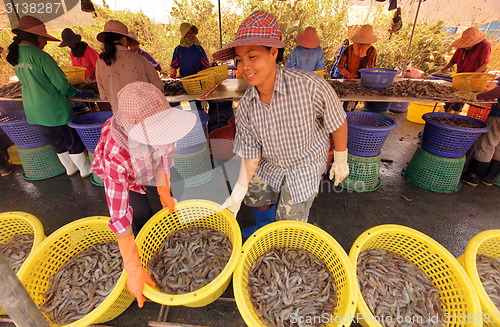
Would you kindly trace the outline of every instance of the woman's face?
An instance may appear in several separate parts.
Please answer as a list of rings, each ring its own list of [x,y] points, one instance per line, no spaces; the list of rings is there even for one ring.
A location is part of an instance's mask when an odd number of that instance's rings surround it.
[[[268,48],[264,46],[252,45],[241,46],[235,47],[236,56],[235,57],[235,62],[239,73],[248,81],[249,85],[255,85],[257,88],[274,84],[276,73],[276,59],[278,52],[278,48]]]
[[[185,35],[184,37],[188,39],[190,39],[194,37],[195,35],[195,34],[192,29],[189,29],[189,30]]]

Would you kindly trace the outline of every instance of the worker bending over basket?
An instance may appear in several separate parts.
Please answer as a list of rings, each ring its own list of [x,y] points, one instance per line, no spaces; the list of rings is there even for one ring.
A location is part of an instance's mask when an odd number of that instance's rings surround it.
[[[196,120],[195,114],[181,110],[171,108],[162,92],[152,84],[144,82],[134,82],[123,87],[118,94],[118,107],[113,116],[103,125],[101,135],[94,154],[93,170],[103,181],[111,219],[109,225],[112,231],[117,234],[118,243],[128,277],[127,284],[130,293],[137,298],[139,307],[143,306],[145,299],[142,293],[144,282],[154,287],[153,282],[141,264],[134,238],[132,224],[138,231],[153,214],[147,198],[145,185],[156,185],[163,206],[173,212],[175,203],[170,191],[170,175],[176,173],[173,167],[173,154],[175,147],[175,142],[183,137],[194,127]]]
[[[244,198],[247,205],[255,208],[256,225],[243,230],[243,236],[248,237],[257,229],[275,220],[285,219],[307,221],[310,208],[317,194],[328,156],[330,132],[333,136],[335,145],[334,162],[330,171],[330,179],[335,178],[335,186],[350,174],[347,159],[347,130],[346,115],[339,100],[329,84],[315,73],[301,70],[281,68],[277,66],[278,48],[284,48],[278,23],[273,15],[263,11],[255,11],[240,25],[233,42],[216,52],[213,56],[215,60],[223,61],[234,59],[239,73],[248,81],[249,86],[239,103],[236,113],[236,133],[233,152],[241,157],[242,161],[238,180],[230,196],[220,208],[228,209],[236,215]]]

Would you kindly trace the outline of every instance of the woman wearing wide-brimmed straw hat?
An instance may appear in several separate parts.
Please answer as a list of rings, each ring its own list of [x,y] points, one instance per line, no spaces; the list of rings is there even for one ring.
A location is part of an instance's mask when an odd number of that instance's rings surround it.
[[[185,22],[181,24],[179,29],[181,37],[179,44],[174,50],[170,67],[171,67],[170,78],[184,77],[195,74],[202,70],[210,67],[210,65],[205,51],[196,36],[198,33],[198,27],[189,23]]]
[[[298,44],[292,51],[285,66],[287,68],[292,68],[313,71],[323,70],[325,67],[324,56],[323,51],[320,45],[320,40],[314,27],[307,27],[302,32],[297,35],[296,40]]]
[[[441,74],[456,64],[457,66],[457,73],[475,72],[480,73],[484,73],[487,69],[488,64],[491,51],[491,46],[489,42],[485,40],[485,34],[475,27],[471,27],[464,30],[461,37],[454,41],[451,45],[457,49],[448,63],[436,73]],[[446,103],[444,107],[445,111],[449,111],[455,113],[461,112],[464,104],[462,103]]]
[[[321,179],[326,166],[329,147],[329,137],[332,133],[335,145],[334,162],[330,171],[330,179],[335,178],[335,186],[348,176],[349,172],[347,161],[347,130],[346,115],[338,98],[329,84],[315,73],[304,70],[281,68],[277,65],[278,49],[284,47],[278,22],[272,14],[262,11],[256,11],[243,21],[236,33],[234,41],[214,54],[214,59],[223,61],[234,59],[239,73],[245,78],[249,86],[239,103],[236,113],[236,134],[233,152],[242,158],[239,178],[230,196],[220,208],[228,209],[236,215],[243,199],[247,205],[255,208],[256,225],[243,230],[243,236],[248,237],[257,229],[275,220],[285,219],[307,221],[311,205],[318,192]]]
[[[84,152],[85,148],[76,131],[66,124],[75,116],[69,97],[74,96],[82,98],[96,97],[91,91],[79,91],[69,83],[65,75],[54,59],[43,50],[48,41],[61,41],[47,33],[45,24],[37,18],[30,16],[22,16],[17,27],[12,30],[15,35],[13,42],[8,49],[7,61],[14,66],[14,70],[22,85],[22,97],[24,109],[28,123],[39,125],[48,141],[54,148],[61,162],[66,169],[67,175],[72,175],[80,171],[81,177],[88,177],[92,173],[90,165]]]
[[[353,43],[345,49],[338,65],[341,74],[346,78],[350,79],[359,78],[359,70],[363,68],[371,68],[375,66],[376,60],[376,49],[371,45],[379,39],[374,34],[373,27],[370,25],[362,25],[350,39]]]
[[[175,142],[190,132],[196,122],[195,114],[182,110],[171,108],[162,92],[152,84],[144,82],[135,82],[127,85],[118,92],[118,107],[113,116],[103,125],[100,138],[94,153],[93,170],[104,182],[106,196],[111,219],[108,226],[117,234],[118,243],[128,277],[127,283],[129,291],[137,299],[139,307],[143,306],[145,299],[142,293],[144,282],[154,287],[153,282],[141,264],[134,238],[132,226],[138,231],[153,214],[147,198],[145,185],[156,185],[163,206],[173,212],[175,208],[175,201],[170,192],[170,175],[175,173],[180,176],[173,167],[173,152],[175,148]]]
[[[475,27],[470,27],[463,32],[461,37],[456,40],[451,44],[456,50],[453,56],[450,60],[449,63],[439,70],[436,74],[440,74],[447,70],[456,64],[457,66],[457,73],[470,72],[477,72],[482,73],[487,70],[487,66],[491,52],[491,45],[485,38],[485,34]]]
[[[62,47],[68,47],[71,49],[70,54],[71,61],[73,66],[83,67],[86,68],[85,72],[85,78],[95,79],[95,68],[99,55],[97,51],[85,42],[83,41],[80,34],[76,34],[73,30],[69,28],[65,28],[61,34],[62,42],[57,46]]]
[[[144,57],[139,54],[131,52],[128,48],[129,43],[135,44],[139,42],[129,37],[129,31],[126,25],[116,20],[109,20],[104,26],[104,30],[97,35],[97,40],[104,44],[104,50],[101,54],[96,66],[96,79],[101,99],[109,101],[114,112],[117,107],[117,93],[126,85],[136,81],[140,81],[152,83],[159,89],[163,91],[163,83],[151,63]]]

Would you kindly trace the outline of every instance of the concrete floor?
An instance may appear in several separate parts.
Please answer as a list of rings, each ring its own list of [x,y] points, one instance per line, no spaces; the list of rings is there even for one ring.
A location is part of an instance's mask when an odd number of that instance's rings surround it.
[[[321,185],[321,192],[312,206],[309,222],[318,225],[333,236],[347,252],[360,234],[371,227],[388,223],[404,225],[418,230],[433,238],[457,257],[463,252],[468,241],[480,231],[500,228],[500,187],[488,187],[481,184],[475,188],[465,185],[456,193],[444,194],[427,191],[412,184],[402,178],[401,173],[411,159],[419,143],[418,134],[424,127],[406,120],[406,113],[390,114],[398,123],[398,128],[391,132],[382,151],[382,164],[380,174],[382,182],[378,190],[365,193],[357,193],[333,187],[331,182],[325,179]],[[97,215],[108,215],[103,188],[92,185],[89,179],[82,180],[79,176],[68,177],[63,175],[48,180],[28,182],[20,176],[23,168],[19,167],[14,174],[0,179],[0,212],[11,211],[25,211],[38,217],[45,227],[46,236],[67,223],[80,218]],[[234,303],[216,302],[205,307],[198,308],[176,307],[171,308],[168,322],[209,326],[245,326]],[[200,198],[212,200],[221,203],[228,195],[221,168],[217,166],[215,176],[207,184],[194,188],[186,188],[182,195],[177,194],[174,184],[174,194],[179,200]],[[148,326],[148,321],[157,320],[160,305],[148,301],[143,309],[138,309],[135,303],[116,319],[105,324],[109,326]],[[245,227],[252,224],[253,215],[250,209],[243,206],[238,216],[241,226]],[[230,180],[235,181],[239,162],[231,161],[225,164]],[[150,201],[155,210],[160,208],[156,193],[151,189]],[[222,297],[232,297],[231,285]],[[0,326],[13,326],[1,322]]]

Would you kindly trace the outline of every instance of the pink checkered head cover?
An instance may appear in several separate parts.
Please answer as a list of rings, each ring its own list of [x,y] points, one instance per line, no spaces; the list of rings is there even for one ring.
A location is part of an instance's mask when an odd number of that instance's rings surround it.
[[[257,45],[280,48],[284,48],[284,44],[282,41],[282,35],[277,21],[274,15],[264,11],[260,10],[254,12],[242,22],[237,31],[233,42],[227,45],[213,54],[213,58],[216,60],[223,61],[233,59],[235,55],[234,47],[248,45]]]
[[[171,108],[164,95],[157,87],[152,84],[138,81],[138,82],[131,83],[122,88],[118,94],[118,109],[115,115],[117,121],[128,138],[139,143],[151,145],[163,145],[173,143],[185,136],[194,126],[196,122],[196,115],[192,113],[177,109]]]

